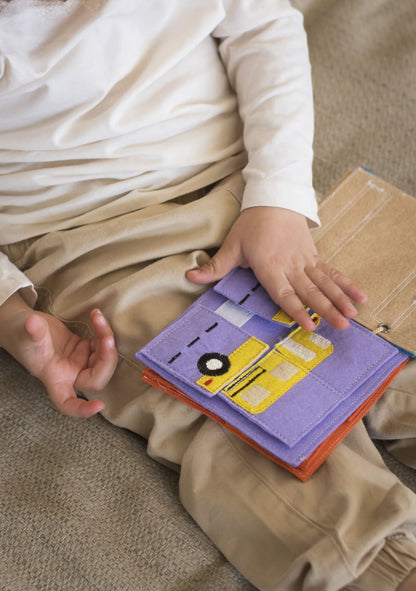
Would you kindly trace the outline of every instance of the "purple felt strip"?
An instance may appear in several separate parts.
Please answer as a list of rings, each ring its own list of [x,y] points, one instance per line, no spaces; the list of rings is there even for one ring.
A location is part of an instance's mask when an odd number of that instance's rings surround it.
[[[265,290],[258,282],[253,273],[250,269],[244,269],[239,267],[233,271],[215,285],[213,289],[217,292],[233,302],[238,304],[250,312],[266,319],[272,320],[280,309],[278,305],[274,303]]]

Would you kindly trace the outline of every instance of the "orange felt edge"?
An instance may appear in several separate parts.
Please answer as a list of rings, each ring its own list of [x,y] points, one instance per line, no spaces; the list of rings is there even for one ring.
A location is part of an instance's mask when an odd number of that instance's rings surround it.
[[[341,441],[353,428],[380,397],[407,362],[406,360],[392,372],[384,382],[337,428],[297,467],[291,466],[255,442],[242,432],[196,402],[178,388],[149,368],[145,369],[142,375],[142,379],[151,385],[177,398],[210,418],[233,433],[274,462],[287,470],[304,482],[312,475]]]

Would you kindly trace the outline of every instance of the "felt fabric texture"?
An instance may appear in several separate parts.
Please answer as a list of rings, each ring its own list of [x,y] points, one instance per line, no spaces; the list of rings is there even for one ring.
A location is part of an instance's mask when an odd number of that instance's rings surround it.
[[[300,465],[292,466],[269,451],[268,447],[249,437],[246,432],[246,426],[241,420],[241,429],[237,428],[235,422],[231,423],[227,422],[222,418],[221,413],[210,410],[210,405],[202,404],[202,400],[198,402],[195,398],[187,395],[181,390],[149,368],[145,369],[142,375],[142,379],[149,384],[173,396],[212,419],[216,423],[226,428],[263,455],[299,478],[302,482],[306,482],[316,470],[321,465],[361,419],[370,411],[373,406],[404,367],[406,362],[397,367],[381,385],[373,391],[359,407],[343,422],[333,431],[326,438]],[[412,446],[407,445],[403,461],[411,467],[414,456]],[[394,448],[395,457],[400,457],[400,448],[396,445],[388,448]],[[394,444],[401,443],[397,439]]]
[[[48,401],[40,384],[4,352],[0,351],[0,413],[1,433],[0,526],[1,586],[10,591],[60,589],[64,590],[199,591],[255,591],[229,564],[182,508],[177,499],[177,475],[147,457],[145,442],[136,436],[113,426],[98,416],[86,422],[72,420],[57,414]],[[363,165],[411,195],[416,195],[416,177],[413,170],[416,157],[415,109],[416,83],[413,66],[416,61],[416,40],[414,34],[416,7],[414,0],[402,0],[394,5],[388,0],[365,2],[358,0],[297,0],[293,3],[303,9],[308,34],[314,84],[316,121],[314,174],[316,191],[325,195],[348,169]],[[416,491],[415,473],[383,451],[384,461],[409,487]]]
[[[315,243],[322,258],[329,264],[343,271],[350,278],[365,289],[368,298],[365,304],[359,305],[359,314],[356,320],[373,332],[384,327],[386,332],[380,333],[383,338],[407,351],[412,355],[416,354],[416,241],[415,223],[416,217],[416,199],[365,170],[357,169],[345,176],[323,202],[319,210],[323,227],[313,231]]]
[[[238,268],[205,293],[175,321],[136,354],[138,359],[172,383],[203,408],[220,417],[223,424],[230,425],[275,457],[296,468],[309,457],[326,439],[335,430],[371,396],[406,359],[405,355],[378,336],[353,321],[348,331],[337,331],[321,318],[313,335],[300,328],[292,329],[273,320],[279,309],[258,285],[252,270]],[[233,303],[241,302],[254,314],[241,326],[237,326],[216,313],[226,301],[226,295]],[[277,400],[272,396],[287,379],[278,380],[270,373],[281,360],[301,376]],[[219,355],[230,361],[218,377],[216,388],[205,387],[216,382],[198,362],[201,357],[218,357]],[[272,399],[269,404],[248,404],[246,396],[253,388],[262,389]],[[244,388],[244,395],[232,393],[234,382]],[[258,358],[246,379],[245,370]],[[268,368],[267,362],[271,354],[275,357]]]

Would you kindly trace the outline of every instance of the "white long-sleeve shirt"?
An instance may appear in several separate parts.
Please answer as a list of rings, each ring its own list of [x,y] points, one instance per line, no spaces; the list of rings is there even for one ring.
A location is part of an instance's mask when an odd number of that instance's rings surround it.
[[[285,0],[71,0],[60,2],[19,0],[0,4],[0,244],[7,244],[48,232],[97,221],[164,201],[214,182],[243,167],[246,184],[242,208],[262,205],[281,206],[301,213],[317,223],[317,208],[311,179],[313,123],[312,93],[307,45],[301,15]],[[2,254],[0,258],[0,303],[18,288],[23,278]]]

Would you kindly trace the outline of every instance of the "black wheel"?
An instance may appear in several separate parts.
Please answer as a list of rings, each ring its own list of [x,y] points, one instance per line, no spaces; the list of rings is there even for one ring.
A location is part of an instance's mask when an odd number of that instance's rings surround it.
[[[198,361],[197,364],[198,369],[202,374],[210,376],[217,376],[225,374],[230,368],[230,361],[228,356],[218,353],[213,352],[211,353],[207,353],[201,356]]]

